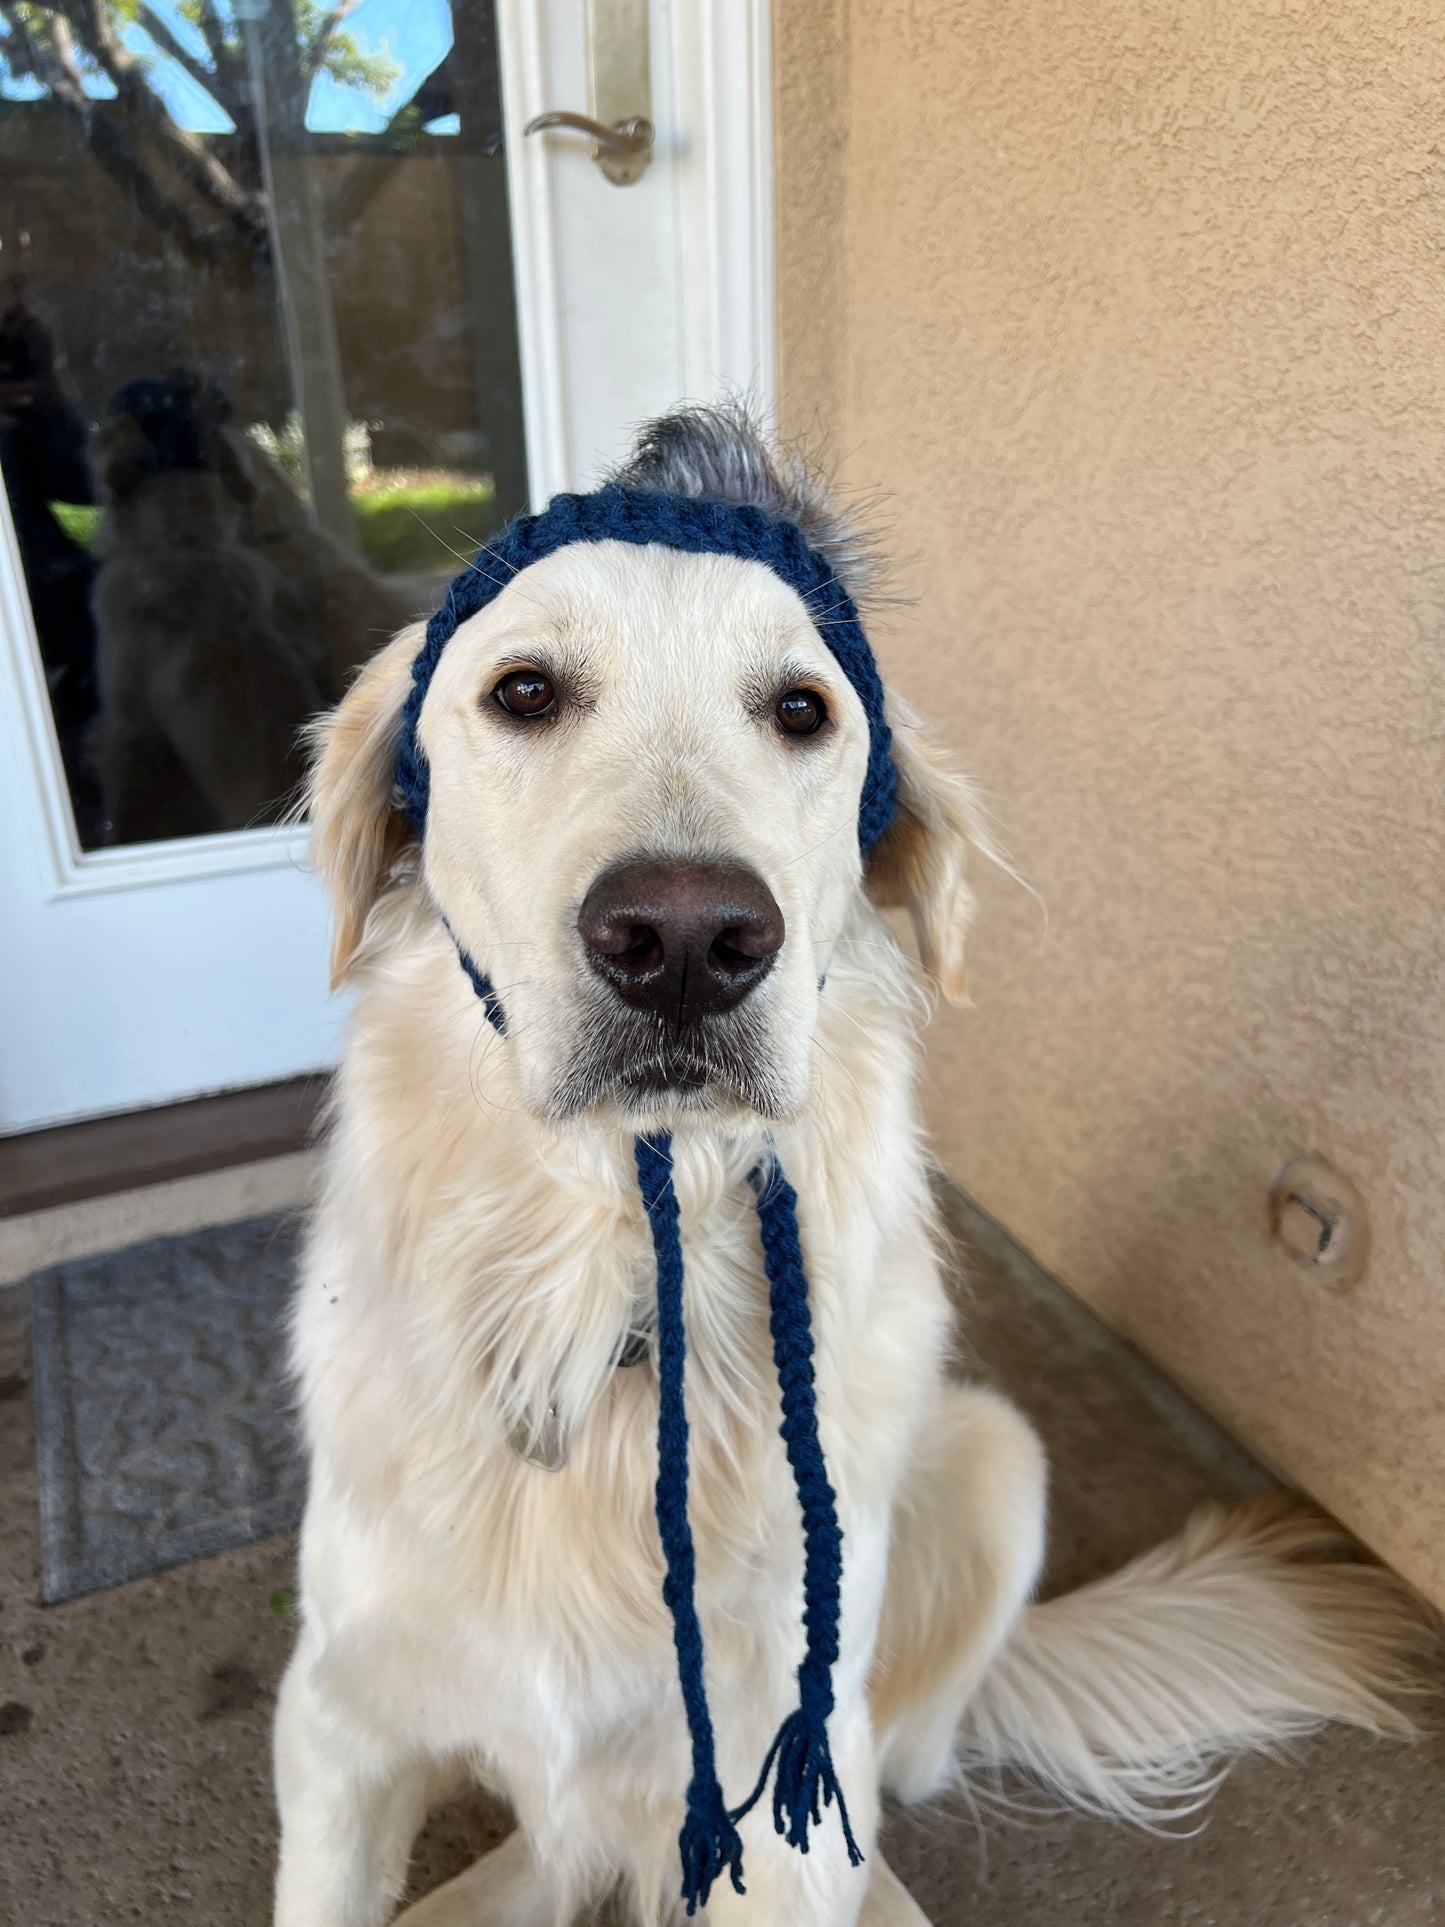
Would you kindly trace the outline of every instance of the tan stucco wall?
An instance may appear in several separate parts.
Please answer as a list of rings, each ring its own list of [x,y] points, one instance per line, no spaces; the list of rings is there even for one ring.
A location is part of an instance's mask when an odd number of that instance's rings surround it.
[[[1293,1],[776,0],[780,328],[785,424],[826,434],[847,483],[885,493],[900,586],[916,603],[874,623],[887,671],[939,724],[993,800],[1014,857],[1047,901],[1050,927],[1016,886],[984,877],[971,1012],[941,1014],[932,1035],[932,1109],[946,1164],[971,1193],[1104,1315],[1415,1579],[1445,1599],[1445,872],[1439,828],[1445,758],[1445,6],[1362,0],[1329,9]],[[1369,1276],[1348,1295],[1329,1295],[1269,1245],[1264,1199],[1287,1157],[1322,1151],[1366,1190],[1376,1240]]]

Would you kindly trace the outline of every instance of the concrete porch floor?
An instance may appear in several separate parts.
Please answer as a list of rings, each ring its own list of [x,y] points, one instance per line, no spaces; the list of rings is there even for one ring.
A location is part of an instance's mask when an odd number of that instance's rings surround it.
[[[24,1292],[0,1293],[0,1917],[21,1927],[98,1927],[133,1921],[266,1927],[275,1829],[269,1787],[268,1732],[272,1698],[292,1641],[292,1624],[272,1611],[272,1595],[291,1586],[293,1545],[283,1538],[48,1611],[39,1607],[32,1419]],[[1075,1817],[976,1825],[959,1809],[894,1820],[888,1834],[889,1859],[939,1927],[1420,1927],[1445,1920],[1445,1742],[1436,1737],[1408,1749],[1330,1732],[1279,1761],[1242,1762],[1192,1838],[1158,1838]],[[1242,1495],[1265,1483],[1256,1467],[982,1220],[958,1207],[968,1258],[964,1328],[983,1373],[1014,1396],[1045,1432],[1055,1471],[1050,1590],[1103,1571],[1172,1530],[1202,1497]],[[412,1865],[417,1894],[449,1876],[507,1831],[506,1815],[480,1799],[461,1800],[432,1816]]]

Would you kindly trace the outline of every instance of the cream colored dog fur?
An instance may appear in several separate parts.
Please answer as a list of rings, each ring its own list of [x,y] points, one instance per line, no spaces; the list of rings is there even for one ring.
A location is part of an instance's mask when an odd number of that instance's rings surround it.
[[[1017,1768],[1102,1812],[1140,1817],[1202,1798],[1222,1756],[1336,1718],[1394,1731],[1417,1621],[1398,1590],[1312,1515],[1275,1504],[1199,1517],[1170,1545],[1077,1594],[1031,1606],[1044,1540],[1046,1466],[1030,1425],[999,1396],[950,1378],[951,1311],[915,1090],[927,988],[878,911],[902,902],[936,983],[958,998],[971,902],[963,871],[981,827],[971,794],[895,704],[900,819],[864,874],[855,833],[867,734],[861,708],[796,595],[758,563],[607,544],[565,549],[519,576],[448,645],[422,716],[433,797],[421,852],[392,788],[399,722],[419,633],[406,632],[372,662],[319,733],[311,801],[317,858],[335,900],[335,972],[358,990],[295,1313],[295,1351],[312,1473],[301,1551],[301,1634],[277,1712],[276,1774],[283,1829],[276,1927],[377,1927],[391,1918],[427,1802],[460,1773],[504,1794],[519,1824],[509,1843],[405,1914],[406,1927],[564,1927],[611,1890],[642,1924],[678,1919],[676,1845],[689,1757],[652,1509],[657,1391],[651,1365],[616,1369],[619,1345],[652,1300],[654,1264],[632,1164],[633,1131],[672,1127],[687,1265],[688,1398],[699,1594],[723,1786],[744,1790],[787,1709],[801,1652],[799,1516],[781,1445],[757,1227],[745,1179],[770,1133],[798,1192],[816,1328],[820,1425],[846,1543],[846,1580],[832,1747],[866,1863],[850,1870],[831,1814],[803,1857],[774,1835],[765,1802],[745,1823],[747,1897],[716,1889],[705,1919],[765,1927],[915,1927],[924,1917],[888,1869],[876,1834],[881,1793],[926,1800],[968,1771]],[[766,879],[787,919],[783,953],[748,1003],[753,1050],[699,1094],[660,1095],[642,1111],[589,1056],[599,1008],[574,927],[580,899],[603,867],[636,850],[737,859]],[[806,478],[773,467],[744,423],[695,416],[652,479],[793,512],[859,578],[832,513]],[[507,669],[542,662],[575,692],[570,712],[545,733],[510,727],[490,698]],[[825,695],[834,724],[817,744],[783,743],[746,692],[801,682]],[[438,913],[495,981],[508,1016],[505,1040],[487,1025]],[[518,1455],[551,1409],[568,1445],[566,1468],[548,1474]]]

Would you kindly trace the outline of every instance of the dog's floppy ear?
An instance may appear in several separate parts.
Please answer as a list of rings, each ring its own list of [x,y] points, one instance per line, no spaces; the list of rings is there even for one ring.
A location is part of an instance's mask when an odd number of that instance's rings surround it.
[[[341,703],[311,726],[313,753],[307,796],[314,860],[331,896],[334,924],[330,971],[333,989],[346,979],[361,947],[368,915],[383,891],[400,856],[415,839],[415,831],[394,786],[402,713],[411,687],[410,666],[424,638],[425,624],[415,624],[403,632],[367,663]]]
[[[950,1003],[966,1001],[965,950],[976,903],[966,875],[970,849],[996,856],[983,808],[970,782],[952,769],[927,736],[917,715],[890,691],[887,711],[893,734],[892,752],[900,783],[893,823],[868,860],[865,879],[869,896],[880,908],[903,907],[910,916],[923,965]]]

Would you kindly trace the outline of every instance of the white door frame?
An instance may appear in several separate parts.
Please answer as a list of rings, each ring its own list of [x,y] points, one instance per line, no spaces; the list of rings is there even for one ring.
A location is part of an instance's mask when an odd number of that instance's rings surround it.
[[[770,0],[651,0],[654,70],[671,74],[670,104],[658,115],[658,156],[674,162],[678,356],[668,355],[672,380],[680,364],[681,388],[659,402],[746,392],[768,416],[774,407]],[[92,851],[79,848],[8,503],[0,489],[0,701],[18,722],[7,734],[23,751],[0,782],[0,897],[13,888],[53,909],[110,892],[128,895],[141,927],[130,930],[132,968],[151,891],[192,890],[201,922],[222,899],[210,888],[229,878],[252,914],[270,919],[278,947],[315,945],[319,971],[325,913],[316,884],[306,877],[306,828],[290,825]],[[521,135],[527,119],[551,107],[583,106],[586,98],[554,99],[559,87],[583,87],[581,47],[548,45],[549,11],[563,0],[497,0],[528,462],[537,507],[559,490],[591,484],[600,462],[620,455],[630,421],[582,420],[577,401],[589,386],[587,356],[597,354],[585,305],[570,301],[559,214],[559,168],[593,167],[584,146]],[[140,1103],[261,1081],[330,1062],[341,1013],[335,1009],[299,1038],[281,1039],[247,1071],[242,1038],[198,1040],[195,1080],[160,1072]],[[114,1101],[41,1110],[9,1100],[5,1063],[0,1061],[0,1133],[116,1109]],[[66,997],[106,994],[106,956],[81,960],[38,1023],[63,1024]],[[279,918],[262,873],[297,871],[296,890],[284,887]],[[0,996],[14,997],[20,987],[0,945]],[[155,1008],[164,1008],[166,958],[156,957]],[[199,967],[225,970],[224,946],[218,942]]]

